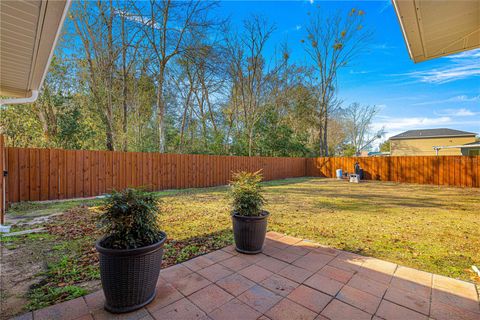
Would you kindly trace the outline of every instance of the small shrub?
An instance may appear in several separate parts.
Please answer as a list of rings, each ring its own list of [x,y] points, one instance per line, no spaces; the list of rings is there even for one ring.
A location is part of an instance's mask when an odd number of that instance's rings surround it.
[[[107,198],[103,213],[100,219],[100,223],[104,230],[105,236],[101,244],[104,248],[119,249],[132,249],[147,246],[155,243],[161,240],[163,236],[161,232],[157,221],[158,201],[155,196],[151,193],[136,189],[127,189],[121,192],[114,192],[111,197]]]
[[[243,216],[259,216],[262,212],[262,208],[266,201],[265,200],[262,193],[262,188],[260,184],[262,177],[259,170],[258,172],[238,172],[233,174],[233,178],[230,184],[230,190],[229,195],[232,200],[232,207],[235,214]]]

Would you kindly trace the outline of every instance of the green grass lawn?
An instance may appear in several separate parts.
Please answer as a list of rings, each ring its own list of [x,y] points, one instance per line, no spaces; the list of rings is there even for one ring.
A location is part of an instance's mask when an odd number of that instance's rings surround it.
[[[480,200],[480,190],[442,187],[384,182],[367,182],[356,184],[328,179],[299,178],[265,183],[266,198],[268,202],[266,209],[270,211],[269,230],[312,240],[332,247],[382,259],[427,271],[471,281],[473,274],[470,269],[473,264],[480,265]],[[191,190],[162,196],[164,212],[161,217],[162,224],[169,236],[178,239],[187,238],[230,228],[228,201],[225,197],[226,188],[209,188],[211,189]]]
[[[281,180],[265,183],[266,209],[270,211],[269,230],[308,239],[340,249],[378,258],[427,271],[479,283],[479,279],[470,271],[473,264],[480,264],[480,189],[468,189],[382,182],[367,182],[356,184],[328,179],[301,178]],[[46,236],[32,235],[18,239],[4,238],[5,247],[20,251],[12,257],[18,259],[24,247],[32,243],[44,250],[49,267],[42,275],[42,281],[28,293],[28,308],[33,309],[81,295],[96,288],[90,286],[87,291],[82,283],[98,280],[98,267],[93,243],[99,235],[95,230],[95,219],[100,208],[80,209],[79,205],[85,205],[85,201],[70,201],[60,204],[25,204],[15,206],[14,216],[28,216],[35,213],[35,208],[49,211],[74,209],[48,223]],[[158,192],[161,203],[160,221],[170,240],[166,245],[165,260],[167,265],[182,262],[194,256],[225,246],[233,241],[226,186],[213,188],[178,190]],[[94,200],[86,205],[95,206],[101,202]]]

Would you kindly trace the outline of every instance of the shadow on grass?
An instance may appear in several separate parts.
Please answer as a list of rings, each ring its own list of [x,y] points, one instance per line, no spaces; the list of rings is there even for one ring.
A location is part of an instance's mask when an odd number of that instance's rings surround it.
[[[162,267],[166,267],[175,264],[183,262],[196,256],[205,254],[224,247],[233,243],[233,234],[231,228],[227,228],[210,233],[207,233],[181,240],[171,239],[166,240],[164,258],[162,263]]]
[[[287,193],[293,195],[298,195],[301,197],[315,198],[317,196],[324,198],[339,199],[352,204],[339,204],[338,208],[345,208],[353,210],[364,210],[360,204],[369,205],[375,204],[376,207],[395,207],[402,206],[422,208],[438,208],[446,205],[442,200],[436,201],[432,198],[420,198],[404,196],[397,196],[390,194],[365,194],[364,190],[361,190],[357,193],[351,193],[345,194],[323,189],[321,190],[316,190],[313,188],[297,188],[274,190],[267,190],[267,194],[280,194]]]
[[[315,180],[315,178],[309,177],[295,177],[293,178],[289,178],[277,180],[273,180],[267,181],[262,182],[262,185],[266,187],[271,187],[288,185],[292,185],[300,183],[308,182],[314,180]]]

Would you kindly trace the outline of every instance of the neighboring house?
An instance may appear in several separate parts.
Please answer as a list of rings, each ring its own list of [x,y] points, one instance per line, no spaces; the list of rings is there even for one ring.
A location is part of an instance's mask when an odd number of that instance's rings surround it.
[[[368,156],[371,157],[379,157],[390,156],[390,152],[373,151],[369,152],[368,151]]]
[[[473,156],[480,156],[480,140],[475,142],[465,144],[461,147],[461,151],[462,155]]]
[[[476,134],[469,132],[444,128],[437,129],[410,130],[389,138],[391,146],[391,156],[416,156],[441,155],[478,155],[480,148],[480,143],[476,142]]]

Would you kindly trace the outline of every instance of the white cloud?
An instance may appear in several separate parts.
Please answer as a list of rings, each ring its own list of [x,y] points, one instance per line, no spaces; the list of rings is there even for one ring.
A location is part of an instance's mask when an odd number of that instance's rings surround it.
[[[465,95],[460,95],[455,97],[459,100],[456,101],[467,102],[475,102],[480,101],[480,95],[475,96],[471,97],[469,97]]]
[[[436,69],[430,70],[413,72],[405,74],[417,79],[421,82],[430,83],[441,84],[450,82],[475,76],[480,76],[480,65],[470,64],[466,65],[450,67],[445,67],[440,69]]]
[[[156,22],[153,22],[148,16],[138,15],[134,14],[130,12],[116,9],[114,9],[116,14],[122,16],[124,16],[127,20],[150,27],[153,27],[154,29],[161,30],[163,29],[163,27],[160,23]],[[173,24],[171,26],[168,22],[167,25],[167,29],[171,31],[175,31],[180,32],[182,31],[181,27],[178,26]]]
[[[384,127],[386,134],[386,138],[396,135],[408,130],[429,128],[442,127],[453,120],[449,117],[438,117],[434,118],[424,117],[397,117],[379,116],[372,126],[373,130],[378,130]]]
[[[467,127],[478,128],[479,124],[479,121],[475,119],[468,119],[462,118],[456,119],[452,116],[424,117],[401,117],[377,116],[372,126],[372,129],[377,130],[385,127],[386,134],[386,138],[390,137],[408,130],[442,128],[450,128],[463,130]]]
[[[418,106],[421,105],[431,105],[438,104],[451,103],[476,102],[480,102],[480,95],[470,97],[466,95],[459,95],[450,98],[439,100],[434,100],[417,103],[413,104]]]
[[[149,17],[141,15],[137,15],[130,12],[116,9],[114,9],[116,14],[122,16],[124,16],[127,20],[144,25],[149,27],[153,26],[154,29],[161,30],[162,28],[161,24],[157,22],[153,22]],[[179,29],[173,26],[168,26],[172,29]]]
[[[293,27],[285,30],[282,32],[287,34],[291,32],[300,31],[302,29],[302,25],[296,25]]]
[[[389,45],[386,43],[382,43],[378,44],[374,44],[370,47],[373,49],[378,50],[383,50],[396,49],[397,47]]]
[[[310,4],[314,4],[314,0],[309,0]]]
[[[379,10],[379,12],[380,14],[384,12],[387,9],[391,7],[391,2],[390,0],[386,0],[382,6]]]
[[[366,74],[371,73],[371,71],[363,70],[358,71],[350,70],[349,73],[352,74]]]
[[[396,130],[400,130],[405,131],[411,129],[416,129],[428,127],[433,127],[447,124],[451,122],[452,118],[447,116],[435,117],[436,118],[422,117],[397,117],[379,116],[374,124],[374,128],[380,128],[385,127],[386,131]]]
[[[418,80],[422,82],[437,84],[441,84],[467,78],[480,76],[480,65],[479,61],[480,57],[480,49],[470,51],[457,54],[443,58],[449,60],[448,66],[429,70],[415,71],[403,74],[410,77]]]
[[[480,58],[480,49],[475,49],[477,50],[472,50],[466,51],[452,55],[449,57],[444,57],[444,59],[448,58],[453,59],[473,58]]]
[[[480,114],[480,112],[475,112],[465,108],[461,108],[459,109],[445,109],[441,110],[438,112],[435,113],[442,116],[464,117],[467,116],[473,116],[479,114]]]

